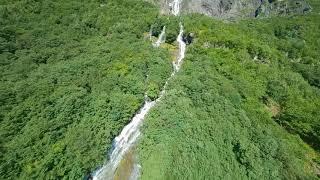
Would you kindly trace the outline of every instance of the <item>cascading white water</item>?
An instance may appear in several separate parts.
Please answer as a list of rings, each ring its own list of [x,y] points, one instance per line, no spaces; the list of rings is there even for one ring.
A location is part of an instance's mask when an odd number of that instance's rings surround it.
[[[143,107],[140,110],[132,119],[130,123],[126,126],[124,128],[121,132],[119,136],[114,139],[113,148],[110,155],[109,161],[101,168],[94,173],[92,179],[95,180],[104,180],[113,179],[116,170],[119,164],[124,156],[135,144],[140,134],[140,130],[139,129],[141,126],[145,117],[152,107],[156,106],[156,103],[160,101],[164,95],[168,82],[175,74],[175,73],[179,71],[185,56],[186,45],[183,39],[183,27],[180,22],[180,31],[178,36],[177,41],[179,45],[179,53],[175,63],[173,63],[174,69],[171,75],[167,80],[162,90],[159,95],[158,99],[151,101],[146,100]],[[131,175],[130,180],[135,180],[139,178],[139,173],[140,165],[134,163]],[[174,0],[172,12],[175,16],[179,15],[180,10],[180,6],[181,0]],[[165,32],[165,26],[163,29],[156,43],[152,44],[156,47],[159,47],[164,40]]]
[[[165,33],[166,27],[164,26],[159,36],[157,41],[154,43],[153,44],[154,47],[159,47],[164,41],[165,43]]]
[[[183,60],[185,56],[186,44],[183,40],[183,34],[184,32],[182,23],[180,21],[180,30],[179,34],[177,38],[177,41],[179,45],[179,52],[178,57],[176,61],[176,62],[173,63],[175,70],[175,71],[179,71],[180,68]]]
[[[93,177],[93,180],[99,180],[112,179],[115,171],[126,152],[133,146],[140,134],[139,127],[140,127],[145,116],[149,111],[155,104],[155,101],[146,101],[144,105],[140,110],[133,118],[130,123],[126,126],[124,128],[120,134],[121,135],[117,136],[114,140],[113,147],[114,148],[111,153],[109,160],[109,162],[96,172],[95,173]]]
[[[180,5],[182,0],[174,0],[173,2],[168,5],[171,7],[171,13],[176,16],[179,15],[180,11]]]

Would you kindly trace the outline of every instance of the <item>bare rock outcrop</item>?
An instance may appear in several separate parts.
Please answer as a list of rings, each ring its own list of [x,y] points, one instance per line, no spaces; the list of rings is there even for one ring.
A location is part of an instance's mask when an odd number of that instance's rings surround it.
[[[182,4],[182,13],[198,13],[213,17],[224,19],[236,18],[253,17],[267,17],[273,15],[280,15],[301,14],[305,13],[311,10],[311,8],[305,0],[183,0],[181,6]],[[171,9],[170,3],[171,4],[173,0],[146,0],[157,4],[160,8],[162,14],[169,14]]]

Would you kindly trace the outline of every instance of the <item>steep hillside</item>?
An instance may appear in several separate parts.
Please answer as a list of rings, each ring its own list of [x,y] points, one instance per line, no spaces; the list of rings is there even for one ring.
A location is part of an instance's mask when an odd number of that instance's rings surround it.
[[[186,35],[190,33],[194,34],[194,39],[187,49],[187,55],[182,70],[168,86],[168,92],[164,99],[150,114],[145,123],[142,140],[139,146],[139,155],[142,167],[141,179],[274,179],[315,179],[319,178],[320,110],[320,63],[319,59],[320,35],[318,29],[320,25],[319,5],[318,1],[311,1],[315,11],[307,15],[241,20],[235,23],[218,21],[208,17],[199,15],[188,15],[181,17],[187,30]]]
[[[121,1],[117,0],[81,2],[60,0],[56,1],[35,1],[25,0],[0,1],[0,135],[0,179],[81,179],[87,174],[92,172],[106,160],[106,154],[112,145],[112,141],[118,134],[144,102],[144,94],[147,92],[151,99],[157,96],[166,79],[171,73],[170,57],[166,50],[154,49],[148,39],[144,38],[144,32],[148,32],[151,24],[158,14],[158,10],[149,4],[142,1]]]
[[[275,15],[282,15],[303,14],[311,10],[311,8],[308,3],[304,0],[183,0],[182,3],[182,12],[186,14],[189,13],[198,13],[217,18],[224,18],[222,19],[231,18],[235,18],[237,19],[247,17],[252,17],[263,16],[263,17]],[[158,1],[152,0],[146,0],[155,3],[160,6],[162,14],[169,14],[170,10],[172,9],[171,5],[173,0],[162,0]]]
[[[129,177],[132,170],[132,161],[136,161],[141,165],[140,178],[148,180],[159,179],[305,179],[316,179],[320,177],[320,32],[320,0],[194,0],[182,0],[181,14],[169,15],[171,0],[95,0],[89,1],[67,0],[7,0],[0,2],[0,179],[86,179],[108,161],[108,154],[114,147],[114,138],[118,136],[145,102],[153,102],[161,95],[156,104],[145,117],[140,138],[133,151],[129,152],[130,158],[121,161],[122,167],[117,169],[116,178]],[[173,76],[172,60],[179,58],[178,47],[187,43],[186,55],[180,68]],[[156,48],[152,44],[162,33],[165,41]],[[224,21],[235,17],[238,21]]]

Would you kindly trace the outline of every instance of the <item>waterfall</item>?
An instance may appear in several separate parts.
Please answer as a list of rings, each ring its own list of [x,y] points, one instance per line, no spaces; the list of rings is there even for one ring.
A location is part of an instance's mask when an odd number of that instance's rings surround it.
[[[146,101],[144,105],[140,110],[132,119],[130,123],[126,126],[124,128],[121,132],[120,135],[115,138],[113,144],[113,149],[110,156],[109,161],[109,162],[96,172],[95,173],[93,177],[93,180],[112,179],[115,171],[122,159],[122,158],[129,149],[133,146],[140,134],[139,127],[140,127],[145,116],[149,111],[155,104],[155,101]]]
[[[115,138],[113,143],[113,147],[110,153],[109,161],[100,169],[93,173],[92,180],[104,180],[113,179],[116,171],[120,163],[123,159],[126,154],[133,148],[137,140],[140,135],[140,128],[147,113],[161,100],[165,93],[168,82],[180,69],[182,63],[185,56],[186,45],[183,39],[183,32],[184,32],[182,23],[180,23],[180,31],[177,37],[177,41],[179,45],[179,52],[176,60],[173,64],[174,70],[171,75],[167,80],[160,93],[158,99],[153,101],[149,101],[147,97],[143,106],[135,115],[132,119],[130,123],[124,127],[120,134]],[[140,165],[134,162],[130,178],[130,180],[135,180],[139,178]],[[180,6],[181,0],[174,0],[172,6],[172,14],[176,16],[179,15],[180,10]],[[153,45],[158,48],[163,41],[164,43],[165,29],[165,25],[157,41]]]
[[[175,69],[175,71],[179,71],[183,60],[185,56],[186,44],[183,40],[183,34],[184,32],[182,23],[180,21],[180,30],[179,34],[177,38],[177,41],[179,45],[179,52],[178,57],[176,61],[176,62],[173,63],[173,65]]]
[[[169,3],[169,5],[171,9],[171,13],[176,16],[178,16],[180,12],[180,5],[182,0],[175,0],[171,3]]]
[[[165,33],[166,27],[164,26],[162,30],[160,36],[159,34],[158,40],[154,43],[153,44],[154,47],[158,47],[162,44],[161,43],[165,42]]]

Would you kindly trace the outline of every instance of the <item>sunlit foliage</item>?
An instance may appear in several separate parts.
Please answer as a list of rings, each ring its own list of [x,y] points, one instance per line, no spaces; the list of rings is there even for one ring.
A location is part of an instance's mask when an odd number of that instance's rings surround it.
[[[236,22],[221,22],[204,16],[196,15],[185,16],[183,20],[187,33],[191,32],[195,34],[194,42],[188,46],[186,59],[181,70],[169,85],[167,94],[148,116],[143,131],[144,135],[139,146],[139,155],[142,168],[142,179],[315,179],[319,166],[319,158],[318,154],[320,141],[320,99],[319,80],[320,34],[318,29],[320,25],[320,15],[315,12],[304,16],[278,17],[263,19],[243,20]]]
[[[144,39],[143,33],[149,31],[151,25],[158,15],[157,9],[141,1],[123,1],[116,0],[83,2],[79,1],[37,1],[23,0],[1,2],[0,11],[0,78],[0,179],[57,179],[61,178],[72,179],[81,178],[102,164],[106,159],[107,150],[111,147],[111,141],[121,130],[143,103],[145,92],[149,92],[150,96],[155,97],[171,72],[171,65],[169,56],[166,50],[154,49],[149,41]]]

